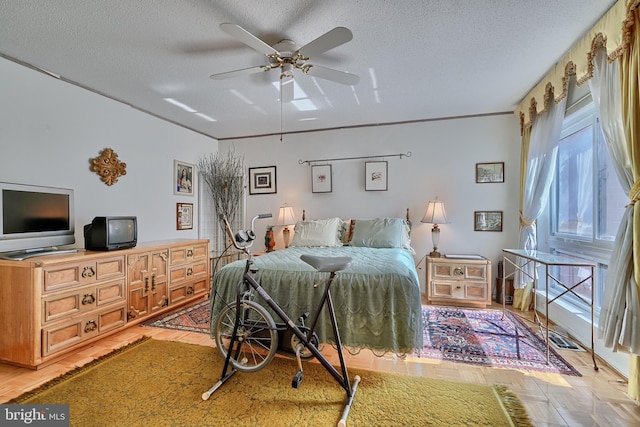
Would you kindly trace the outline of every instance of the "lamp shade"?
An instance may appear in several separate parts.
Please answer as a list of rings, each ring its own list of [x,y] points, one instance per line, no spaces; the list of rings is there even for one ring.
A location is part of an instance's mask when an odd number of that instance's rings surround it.
[[[279,217],[278,215],[277,225],[283,226],[294,225],[296,222],[293,210],[293,208],[289,206],[285,203],[279,210]]]
[[[438,224],[445,224],[448,222],[446,216],[444,204],[442,201],[438,201],[437,196],[435,201],[429,201],[428,204],[427,209],[421,222],[423,223]]]

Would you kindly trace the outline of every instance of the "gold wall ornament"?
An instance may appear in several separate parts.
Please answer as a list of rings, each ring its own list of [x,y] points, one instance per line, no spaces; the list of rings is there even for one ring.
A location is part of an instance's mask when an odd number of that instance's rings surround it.
[[[117,154],[110,148],[105,148],[98,157],[91,159],[91,170],[100,175],[102,181],[109,186],[110,186],[117,182],[119,177],[126,174],[126,163],[120,161]]]

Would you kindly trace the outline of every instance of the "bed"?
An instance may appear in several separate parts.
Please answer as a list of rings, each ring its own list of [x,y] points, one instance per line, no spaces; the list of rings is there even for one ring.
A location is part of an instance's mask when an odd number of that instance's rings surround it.
[[[422,347],[422,324],[420,287],[410,245],[407,220],[399,218],[383,218],[343,221],[337,217],[324,220],[301,221],[296,224],[293,239],[289,248],[268,253],[254,258],[254,267],[258,269],[256,278],[276,302],[295,320],[306,311],[312,311],[321,295],[322,287],[312,286],[327,279],[329,273],[319,273],[300,259],[300,255],[307,254],[322,256],[347,256],[353,259],[352,265],[339,274],[331,289],[342,344],[354,354],[363,348],[371,349],[377,356],[385,353],[408,354]],[[237,286],[242,276],[245,260],[240,260],[224,266],[215,274],[212,292],[211,318],[213,323],[222,307],[235,299]],[[334,344],[328,313],[323,309],[316,332],[321,343]],[[280,320],[272,313],[275,321]]]

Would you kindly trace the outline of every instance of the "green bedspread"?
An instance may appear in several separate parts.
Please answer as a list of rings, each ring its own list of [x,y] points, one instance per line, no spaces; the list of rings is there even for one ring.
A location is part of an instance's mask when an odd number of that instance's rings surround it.
[[[258,271],[255,276],[262,286],[294,321],[305,311],[312,312],[322,294],[323,286],[313,287],[314,283],[320,283],[327,278],[329,273],[320,273],[299,259],[301,254],[308,254],[322,256],[347,256],[353,259],[352,266],[341,272],[331,288],[332,296],[342,343],[352,351],[364,348],[372,349],[377,353],[392,352],[403,354],[422,348],[422,324],[420,286],[413,258],[407,250],[398,248],[393,249],[343,246],[320,248],[294,247],[254,257],[254,266]],[[224,266],[214,277],[211,319],[213,324],[221,308],[229,302],[235,301],[236,290],[244,269],[245,261],[241,260]],[[316,331],[321,342],[334,344],[328,311],[323,308]],[[256,295],[256,300],[266,307],[260,296]],[[271,312],[276,322],[280,322],[280,318]]]

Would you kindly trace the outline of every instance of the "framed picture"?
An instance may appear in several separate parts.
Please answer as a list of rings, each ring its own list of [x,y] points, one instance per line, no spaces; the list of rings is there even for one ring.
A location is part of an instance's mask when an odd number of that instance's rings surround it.
[[[504,162],[495,162],[493,163],[476,163],[476,183],[504,183]]]
[[[387,171],[388,161],[376,161],[374,162],[365,162],[365,191],[387,191]]]
[[[489,231],[502,232],[503,215],[503,211],[474,211],[474,231]]]
[[[174,160],[174,194],[193,196],[194,194],[194,166],[188,163],[176,160]]]
[[[325,193],[332,192],[332,169],[331,165],[311,165],[312,185],[312,193]]]
[[[193,203],[177,203],[176,222],[177,226],[177,230],[185,230],[193,228]]]
[[[270,166],[266,167],[261,167],[249,168],[249,195],[262,194],[274,194],[277,192],[276,181],[276,166]]]

